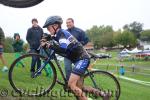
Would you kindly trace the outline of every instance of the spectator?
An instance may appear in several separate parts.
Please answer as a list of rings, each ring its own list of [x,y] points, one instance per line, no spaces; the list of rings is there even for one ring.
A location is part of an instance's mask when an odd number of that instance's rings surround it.
[[[15,33],[14,36],[14,40],[12,45],[14,50],[14,52],[23,52],[23,42],[24,44],[23,40],[20,39],[20,37],[19,33]]]
[[[32,18],[32,27],[28,29],[26,37],[26,39],[30,46],[30,53],[38,53],[39,55],[40,51],[38,50],[37,50],[40,45],[40,41],[42,37],[43,33],[43,29],[38,25],[38,21],[35,17],[33,20]],[[32,57],[31,70],[30,68],[31,73],[31,77],[33,77],[35,70],[35,66],[37,62],[37,69],[41,66],[41,62],[39,58],[35,57]],[[37,74],[42,74],[40,73],[39,73]]]
[[[124,75],[125,74],[125,70],[123,64],[120,68],[120,70],[119,70],[121,75]]]
[[[0,28],[0,58],[4,67],[3,66],[2,71],[8,71],[8,67],[6,66],[6,62],[3,56],[3,48],[5,36],[3,31],[1,27]]]
[[[23,51],[23,42],[24,44],[23,40],[20,39],[20,37],[19,33],[15,33],[14,36],[14,40],[12,45],[15,53],[15,58],[17,58],[21,56],[23,54],[21,54]],[[21,62],[17,63],[17,67],[20,63],[22,66],[23,67],[24,67],[23,63],[20,61]]]
[[[89,41],[89,40],[86,34],[82,29],[75,27],[73,18],[68,18],[66,21],[67,29],[68,27],[67,31],[68,31],[80,42],[83,46],[87,44]],[[65,69],[67,81],[69,79],[72,69],[72,62],[68,59],[65,57],[64,59]]]

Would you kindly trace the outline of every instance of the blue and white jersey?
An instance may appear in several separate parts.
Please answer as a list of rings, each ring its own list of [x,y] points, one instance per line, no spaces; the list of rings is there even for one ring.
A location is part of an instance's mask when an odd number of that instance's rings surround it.
[[[59,50],[56,51],[59,52],[66,54],[69,59],[72,60],[82,59],[84,57],[88,58],[88,54],[85,53],[84,51],[85,51],[81,43],[77,41],[77,39],[67,31],[62,29],[60,29],[56,34],[55,40],[59,43]]]
[[[63,30],[63,33],[61,33],[65,35],[61,35],[60,40],[59,38],[59,43],[61,48],[67,49],[68,46],[73,43],[76,43],[78,41],[67,31]]]

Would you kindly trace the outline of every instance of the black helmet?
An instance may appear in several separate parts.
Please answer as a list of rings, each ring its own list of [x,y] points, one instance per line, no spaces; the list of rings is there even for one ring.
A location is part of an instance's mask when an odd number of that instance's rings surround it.
[[[43,27],[44,28],[48,27],[49,25],[58,24],[62,24],[63,22],[62,18],[59,16],[51,16],[49,17],[48,17]]]

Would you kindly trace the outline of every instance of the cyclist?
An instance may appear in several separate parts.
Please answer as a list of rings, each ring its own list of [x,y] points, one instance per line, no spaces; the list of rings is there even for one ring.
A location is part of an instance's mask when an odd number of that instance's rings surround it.
[[[42,46],[46,46],[52,49],[57,53],[59,54],[61,53],[65,54],[67,58],[71,60],[74,64],[75,65],[73,69],[70,77],[68,83],[68,85],[72,91],[73,91],[75,95],[79,97],[80,100],[88,100],[87,98],[80,87],[76,84],[80,84],[77,82],[83,82],[81,81],[80,81],[82,76],[83,76],[86,70],[89,65],[90,61],[90,58],[88,54],[84,48],[83,48],[82,44],[75,39],[69,32],[61,28],[61,25],[63,22],[62,18],[59,16],[52,16],[48,17],[43,27],[43,28],[47,28],[47,29],[50,33],[54,40],[58,42],[56,45],[56,43],[51,41],[52,42],[46,43],[48,42],[41,42]]]

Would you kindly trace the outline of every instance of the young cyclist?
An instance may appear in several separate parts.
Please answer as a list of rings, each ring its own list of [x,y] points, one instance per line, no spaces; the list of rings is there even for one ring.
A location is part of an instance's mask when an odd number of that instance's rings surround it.
[[[80,81],[82,76],[83,76],[88,66],[89,66],[90,60],[89,56],[85,49],[83,48],[82,44],[75,39],[69,32],[63,29],[61,29],[61,25],[63,22],[62,18],[59,16],[52,16],[48,17],[43,27],[43,28],[47,28],[47,29],[50,33],[54,40],[58,42],[57,44],[54,42],[50,42],[47,44],[46,42],[42,42],[42,46],[48,45],[46,46],[54,50],[56,53],[61,54],[65,54],[65,58],[66,57],[73,62],[75,66],[74,67],[72,71],[71,75],[68,82],[68,85],[73,92],[74,92],[76,96],[78,96],[80,100],[88,100],[88,99],[83,92],[81,88],[77,85],[79,81],[81,82],[83,81]],[[109,99],[104,99],[107,100]]]

